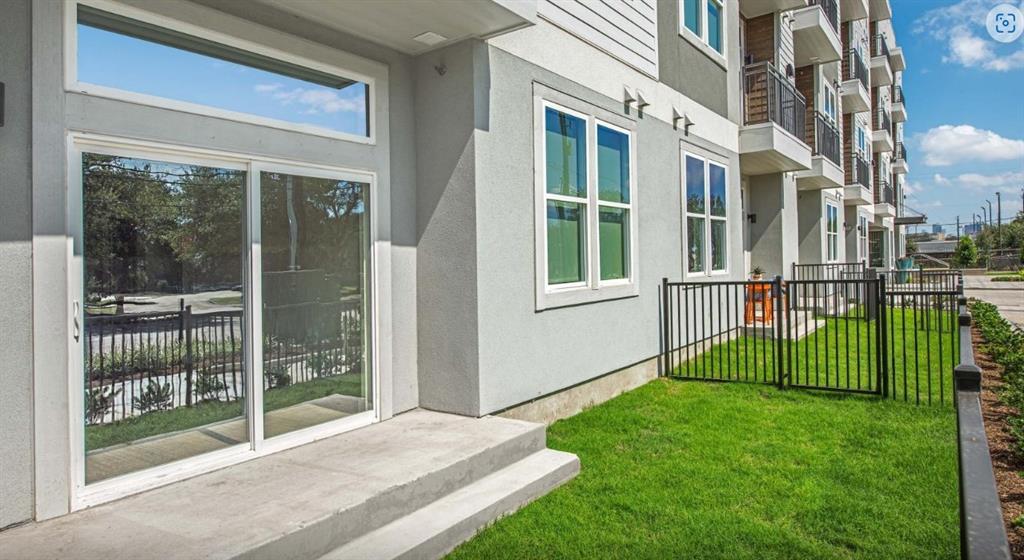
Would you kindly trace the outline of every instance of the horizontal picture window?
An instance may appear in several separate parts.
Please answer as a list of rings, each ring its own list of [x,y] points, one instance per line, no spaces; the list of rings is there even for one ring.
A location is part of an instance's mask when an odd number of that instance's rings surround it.
[[[369,136],[369,86],[364,82],[308,68],[231,46],[82,5],[77,11],[77,79],[79,83],[208,107],[363,137]]]

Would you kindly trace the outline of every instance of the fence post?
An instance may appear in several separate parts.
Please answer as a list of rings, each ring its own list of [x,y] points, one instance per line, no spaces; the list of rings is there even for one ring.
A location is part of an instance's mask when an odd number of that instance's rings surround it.
[[[879,366],[877,370],[879,378],[877,384],[884,398],[889,396],[888,351],[887,303],[886,282],[885,275],[875,275],[877,279],[876,294],[876,331],[879,342],[879,348],[876,354],[879,360]]]
[[[775,312],[774,327],[775,333],[776,365],[777,377],[776,381],[780,389],[785,388],[784,355],[784,315],[785,307],[783,299],[784,295],[782,285],[783,279],[781,275],[777,275],[774,280],[772,289],[774,297]]]
[[[191,304],[185,307],[182,318],[185,334],[185,347],[184,362],[186,373],[186,393],[185,398],[186,402],[186,406],[191,406],[193,398],[193,332],[193,325]]]
[[[662,351],[662,376],[668,376],[669,372],[669,349],[670,339],[668,331],[670,322],[669,315],[668,292],[668,277],[662,277],[662,342],[663,346]]]
[[[868,282],[865,284],[864,289],[866,296],[866,318],[868,321],[876,319],[878,308],[878,291],[870,289],[871,285],[877,283],[881,278],[876,270],[872,268],[865,269],[864,277]]]

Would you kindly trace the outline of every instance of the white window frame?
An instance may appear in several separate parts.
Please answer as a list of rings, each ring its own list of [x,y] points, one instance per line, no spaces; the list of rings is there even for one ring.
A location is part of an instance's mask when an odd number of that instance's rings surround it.
[[[730,235],[729,228],[729,217],[731,204],[729,192],[729,166],[721,161],[692,151],[683,150],[680,162],[681,166],[681,179],[680,189],[684,219],[682,224],[683,248],[683,269],[684,277],[707,277],[728,275],[730,271],[730,264],[732,253],[729,242]],[[704,197],[704,213],[693,213],[688,210],[686,198],[687,178],[686,161],[688,157],[703,161]],[[700,218],[704,220],[704,263],[703,270],[691,272],[689,268],[688,249],[689,245],[688,232],[688,218]],[[716,166],[724,169],[725,179],[725,200],[726,216],[715,216],[711,215],[710,180],[710,166]],[[725,251],[725,269],[712,269],[712,230],[711,225],[712,219],[726,224],[724,245]]]
[[[679,35],[690,42],[723,68],[728,69],[728,60],[726,56],[729,35],[728,33],[730,16],[725,0],[677,0]],[[722,52],[720,52],[710,45],[709,40],[707,9],[709,1],[719,6],[721,27],[720,37]],[[701,32],[699,34],[694,32],[685,25],[685,4],[689,2],[695,2],[699,3],[700,25]]]
[[[73,132],[67,136],[68,209],[69,236],[74,248],[67,254],[68,308],[79,308],[85,263],[82,251],[84,237],[82,152],[210,166],[246,171],[246,235],[247,245],[244,280],[248,289],[244,302],[247,329],[252,335],[242,344],[249,360],[244,373],[248,387],[264,386],[252,380],[262,379],[262,345],[251,342],[262,339],[262,317],[259,311],[262,269],[259,238],[260,171],[271,171],[361,182],[369,184],[368,271],[371,276],[367,296],[367,359],[372,389],[366,398],[372,402],[371,410],[266,439],[263,438],[263,391],[251,391],[244,401],[249,441],[225,448],[89,484],[85,482],[84,404],[82,398],[69,398],[71,487],[70,504],[72,511],[89,507],[332,436],[380,421],[381,411],[380,322],[378,318],[391,311],[388,304],[376,296],[390,279],[379,276],[377,264],[382,257],[377,228],[379,210],[373,201],[379,199],[377,174],[371,171],[345,168],[219,150],[203,149],[91,133]],[[84,395],[83,356],[81,342],[68,335],[68,389],[70,395]]]
[[[611,122],[617,116],[572,100],[569,96],[553,94],[547,96],[535,95],[534,137],[535,183],[535,232],[536,310],[560,307],[639,295],[638,269],[637,168],[637,148],[635,128]],[[545,112],[549,108],[584,120],[586,124],[586,144],[587,198],[552,194],[547,192]],[[547,222],[547,201],[571,202],[584,205],[586,225],[585,277],[582,282],[548,284]],[[627,135],[629,143],[629,203],[603,201],[598,198],[597,131],[599,126],[607,128]],[[625,279],[600,280],[600,256],[599,213],[600,207],[620,208],[627,211],[628,231],[627,261],[628,275]]]
[[[835,89],[829,84],[827,80],[822,80],[823,87],[822,91],[823,95],[823,106],[825,109],[824,114],[831,124],[838,127],[837,112],[837,97]]]
[[[825,261],[830,263],[838,261],[839,243],[839,207],[836,203],[829,201],[825,201],[825,226],[824,230],[825,248]],[[834,213],[835,217],[835,231],[830,231],[830,213]]]
[[[864,213],[858,213],[858,223],[857,240],[858,244],[859,260],[866,262],[869,260],[869,238],[868,234],[869,226],[869,219]]]
[[[260,26],[258,33],[267,38],[279,38],[283,42],[302,43],[304,52],[312,53],[316,58],[302,56],[258,42],[197,25],[184,20],[160,14],[111,0],[64,0],[64,87],[66,92],[116,100],[285,130],[364,144],[376,144],[378,123],[376,116],[376,79],[370,74],[382,72],[381,64],[322,46]],[[289,64],[359,81],[367,84],[366,109],[369,129],[367,137],[314,125],[299,123],[146,94],[78,81],[77,71],[77,9],[80,4],[139,21],[279,60]],[[332,59],[339,59],[345,66],[324,62]],[[186,10],[191,8],[182,4],[182,9]]]

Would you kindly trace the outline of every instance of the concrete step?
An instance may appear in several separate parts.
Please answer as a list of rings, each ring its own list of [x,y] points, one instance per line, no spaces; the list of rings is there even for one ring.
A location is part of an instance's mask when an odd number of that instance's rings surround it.
[[[140,559],[212,558],[281,559],[316,558],[405,516],[545,449],[545,425],[496,417],[474,418],[416,410],[364,428],[249,461],[177,483],[41,523],[24,526],[0,533],[0,550],[9,558],[106,558],[129,557]]]
[[[514,511],[571,479],[579,472],[579,460],[575,455],[548,449],[536,453],[456,491],[410,514],[326,554],[320,560],[355,560],[428,559],[440,558],[495,520]]]

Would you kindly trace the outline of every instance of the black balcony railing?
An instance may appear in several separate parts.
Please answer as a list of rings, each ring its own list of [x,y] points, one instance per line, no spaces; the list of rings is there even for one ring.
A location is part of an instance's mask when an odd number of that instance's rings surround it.
[[[890,184],[888,180],[883,178],[878,181],[880,182],[876,185],[875,196],[875,204],[883,203],[895,205],[895,196],[893,187]]]
[[[856,79],[860,81],[865,88],[869,88],[868,75],[868,69],[864,62],[860,53],[855,49],[850,49],[847,54],[848,59],[847,62],[848,66],[846,79]]]
[[[815,142],[814,149],[815,155],[822,155],[837,165],[841,165],[841,158],[842,148],[841,135],[834,125],[821,114],[816,112],[815,121]]]
[[[888,131],[891,135],[892,131],[892,127],[891,118],[888,111],[883,107],[879,107],[876,112],[875,122],[875,126],[874,130],[881,130]]]
[[[899,160],[906,160],[907,156],[906,154],[906,150],[905,146],[903,142],[897,142],[895,146],[894,153],[894,159]]]
[[[893,96],[892,103],[905,103],[904,93],[901,86],[898,85],[893,87]]]
[[[877,34],[872,37],[872,56],[884,56],[888,58],[890,54],[888,45],[883,34]]]
[[[809,4],[819,6],[822,10],[833,29],[838,33],[839,31],[839,12],[837,0],[810,0]]]
[[[871,177],[870,162],[865,159],[855,152],[851,155],[850,168],[853,184],[858,184],[867,189],[871,190]]]
[[[744,71],[744,97],[745,125],[772,122],[777,124],[798,138],[804,139],[806,102],[802,94],[781,74],[768,61],[745,66]]]

